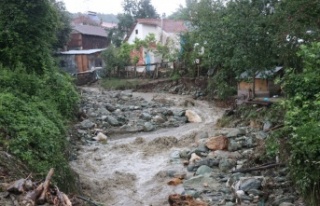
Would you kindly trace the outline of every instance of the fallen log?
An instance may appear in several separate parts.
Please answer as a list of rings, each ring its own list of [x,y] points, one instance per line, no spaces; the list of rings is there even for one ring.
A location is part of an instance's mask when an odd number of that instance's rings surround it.
[[[38,197],[39,197],[43,190],[43,183],[41,183],[36,189],[27,193],[21,202],[21,206],[34,206],[36,205],[36,201]]]
[[[285,166],[285,164],[283,163],[274,163],[276,164],[272,164],[264,166],[249,168],[244,169],[240,169],[232,171],[232,173],[242,173],[256,171],[269,169],[277,167]]]
[[[48,191],[48,190],[50,183],[51,178],[54,172],[54,170],[52,167],[49,171],[43,184],[43,189],[41,194],[37,202],[40,204],[44,204],[46,201],[46,194]]]
[[[62,192],[57,188],[59,187],[56,187],[57,195],[58,200],[60,204],[57,205],[62,206],[72,206],[72,204],[70,200],[67,195]]]

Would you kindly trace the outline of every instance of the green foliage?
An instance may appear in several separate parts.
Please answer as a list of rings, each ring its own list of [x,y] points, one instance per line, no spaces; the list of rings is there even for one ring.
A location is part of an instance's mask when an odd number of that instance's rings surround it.
[[[1,66],[0,71],[0,130],[5,132],[0,135],[0,143],[10,152],[25,162],[34,171],[43,177],[52,166],[56,169],[55,179],[57,179],[59,183],[63,183],[64,188],[68,190],[68,185],[66,180],[72,182],[71,172],[69,168],[66,155],[67,143],[65,136],[67,119],[73,116],[77,102],[79,98],[71,82],[65,75],[61,74],[54,70],[40,78],[35,74],[28,74],[23,67],[19,67],[14,72]],[[52,96],[52,91],[56,92]]]
[[[290,161],[291,173],[293,178],[311,205],[319,205],[320,201],[320,176],[314,171],[319,171],[320,167],[320,124],[320,79],[319,75],[320,69],[320,62],[319,58],[320,54],[320,43],[314,43],[308,46],[306,45],[301,46],[298,55],[303,61],[303,72],[298,72],[294,69],[288,70],[284,78],[284,91],[288,96],[288,100],[284,103],[287,110],[285,121],[288,127],[290,127],[292,131],[290,141],[291,149],[290,147],[291,156]]]
[[[59,16],[57,15],[57,11],[52,2],[48,0],[38,1],[34,0],[30,1],[24,0],[14,0],[10,1],[0,1],[0,60],[3,65],[12,69],[15,69],[18,64],[21,63],[26,67],[28,72],[35,72],[39,74],[44,73],[44,70],[51,67],[53,63],[50,55],[53,44],[57,41],[57,31],[61,28],[59,25]]]
[[[208,85],[207,90],[210,91],[209,95],[216,97],[216,98],[224,100],[231,96],[235,95],[237,86],[235,82],[236,82],[228,70],[219,70],[216,75],[213,76],[209,81]],[[233,80],[233,84],[232,82]]]
[[[0,126],[0,145],[22,160],[28,165],[31,170],[42,177],[46,174],[51,167],[55,167],[55,178],[63,189],[70,189],[73,180],[66,156],[67,144],[65,136],[68,121],[73,117],[79,98],[70,77],[60,73],[56,67],[52,56],[53,50],[65,44],[71,30],[67,13],[65,12],[63,4],[54,0],[44,0],[40,1],[30,0],[0,1]]]

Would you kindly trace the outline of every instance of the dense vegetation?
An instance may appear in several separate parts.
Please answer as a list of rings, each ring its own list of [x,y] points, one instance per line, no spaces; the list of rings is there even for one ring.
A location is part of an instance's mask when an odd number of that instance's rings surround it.
[[[52,56],[54,49],[63,45],[68,39],[70,28],[68,21],[68,16],[61,3],[49,0],[38,1],[14,0],[9,2],[5,1],[0,1],[0,148],[13,154],[25,162],[36,175],[44,175],[53,166],[56,170],[55,178],[59,181],[62,188],[67,189],[72,178],[66,155],[67,143],[65,135],[67,122],[73,115],[78,99],[78,95],[69,77],[59,72]]]
[[[216,97],[225,98],[235,93],[237,79],[242,72],[247,72],[253,82],[255,73],[273,68],[278,65],[285,66],[285,76],[280,82],[287,99],[282,105],[282,110],[286,111],[284,122],[286,126],[275,135],[273,144],[284,156],[285,152],[289,161],[291,174],[294,181],[306,198],[310,205],[320,205],[320,181],[318,172],[320,168],[320,124],[319,106],[320,88],[319,70],[320,54],[319,40],[320,36],[320,6],[317,0],[278,1],[274,0],[247,0],[217,1],[203,0],[199,1],[187,0],[186,8],[181,8],[171,17],[189,20],[191,31],[188,35],[189,47],[185,48],[187,59],[183,60],[188,64],[187,68],[194,72],[194,60],[197,58],[201,60],[201,66],[204,71],[214,67],[214,73],[209,82],[210,89]],[[203,46],[204,52],[196,51]],[[196,44],[200,46],[191,48]]]

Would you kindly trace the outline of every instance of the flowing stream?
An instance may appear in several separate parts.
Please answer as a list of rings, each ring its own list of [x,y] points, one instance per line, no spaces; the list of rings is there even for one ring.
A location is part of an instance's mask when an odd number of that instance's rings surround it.
[[[98,202],[108,206],[114,205],[119,206],[164,206],[168,205],[167,199],[169,194],[180,193],[184,190],[182,186],[173,187],[167,185],[169,178],[165,175],[167,171],[173,170],[178,171],[186,171],[181,162],[174,162],[170,161],[170,156],[176,154],[181,150],[192,146],[196,144],[195,135],[199,132],[204,131],[208,131],[209,135],[214,133],[216,120],[222,115],[223,110],[212,105],[205,101],[193,100],[193,105],[183,106],[179,103],[191,98],[187,96],[182,96],[165,94],[147,93],[131,93],[137,97],[141,97],[148,101],[153,101],[154,98],[160,96],[174,102],[175,107],[193,110],[202,118],[203,122],[199,123],[190,123],[174,128],[161,129],[148,133],[141,133],[121,135],[116,135],[109,137],[107,144],[95,143],[81,146],[77,159],[70,163],[72,167],[79,175],[83,191],[93,199]]]

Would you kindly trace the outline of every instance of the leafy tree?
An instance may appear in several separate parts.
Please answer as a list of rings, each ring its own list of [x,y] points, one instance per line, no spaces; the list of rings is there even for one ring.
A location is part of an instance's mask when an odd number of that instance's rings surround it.
[[[274,44],[276,45],[277,50],[280,60],[282,64],[288,67],[302,68],[302,62],[300,58],[296,55],[300,45],[303,44],[318,41],[320,40],[320,23],[320,6],[319,1],[315,0],[296,0],[294,1],[279,1],[278,3],[274,3],[275,11],[272,22],[275,32]]]
[[[114,31],[113,43],[118,46],[119,46],[120,42],[122,42],[124,36],[129,33],[138,18],[159,18],[159,16],[157,13],[150,0],[124,0],[122,3],[124,13],[118,14],[118,16],[117,16],[119,20],[118,27],[116,31]]]
[[[31,0],[32,1],[20,0],[14,0],[10,1],[0,1],[0,58],[0,60],[4,66],[7,66],[12,69],[16,67],[18,63],[22,63],[29,72],[43,73],[45,68],[52,66],[52,60],[50,56],[52,47],[57,39],[56,35],[59,30],[59,17],[57,14],[57,10],[54,6],[52,1],[45,0],[41,1]]]
[[[299,69],[288,69],[284,79],[284,90],[288,97],[285,106],[287,111],[285,119],[286,125],[291,129],[291,133],[289,134],[291,147],[289,149],[291,154],[290,161],[290,172],[297,185],[301,190],[306,199],[310,205],[320,205],[320,178],[317,171],[320,169],[320,132],[320,127],[319,123],[320,119],[320,79],[319,75],[320,69],[320,63],[319,58],[320,52],[320,43],[318,42],[309,46],[303,45],[297,54],[303,61],[303,71],[299,73]]]
[[[59,1],[53,1],[54,9],[56,10],[58,19],[57,25],[56,38],[57,38],[54,44],[53,45],[53,49],[56,50],[60,48],[62,48],[67,44],[70,39],[70,34],[72,30],[71,23],[71,18],[69,12],[67,12],[65,6],[63,2]]]
[[[79,97],[69,76],[59,72],[57,67],[55,67],[52,55],[53,49],[60,46],[66,41],[68,34],[66,13],[63,13],[63,6],[55,1],[51,0],[13,0],[0,3],[0,132],[0,146],[24,161],[35,174],[45,175],[51,167],[57,168],[55,178],[63,189],[69,189],[73,179],[68,164],[66,152],[68,144],[65,137],[67,124],[74,114]]]
[[[200,46],[204,47],[206,52],[202,58],[203,65],[207,65],[207,68],[214,67],[218,70],[226,70],[220,72],[227,82],[234,82],[235,77],[239,76],[243,72],[247,71],[253,83],[257,72],[269,69],[275,65],[275,57],[272,38],[269,23],[271,14],[266,13],[264,5],[262,1],[251,1],[247,0],[239,1],[230,1],[225,5],[223,1],[215,1],[203,0],[199,3],[189,2],[189,11],[195,35]],[[216,81],[216,84],[220,84],[221,82]],[[222,80],[220,75],[219,80]]]

